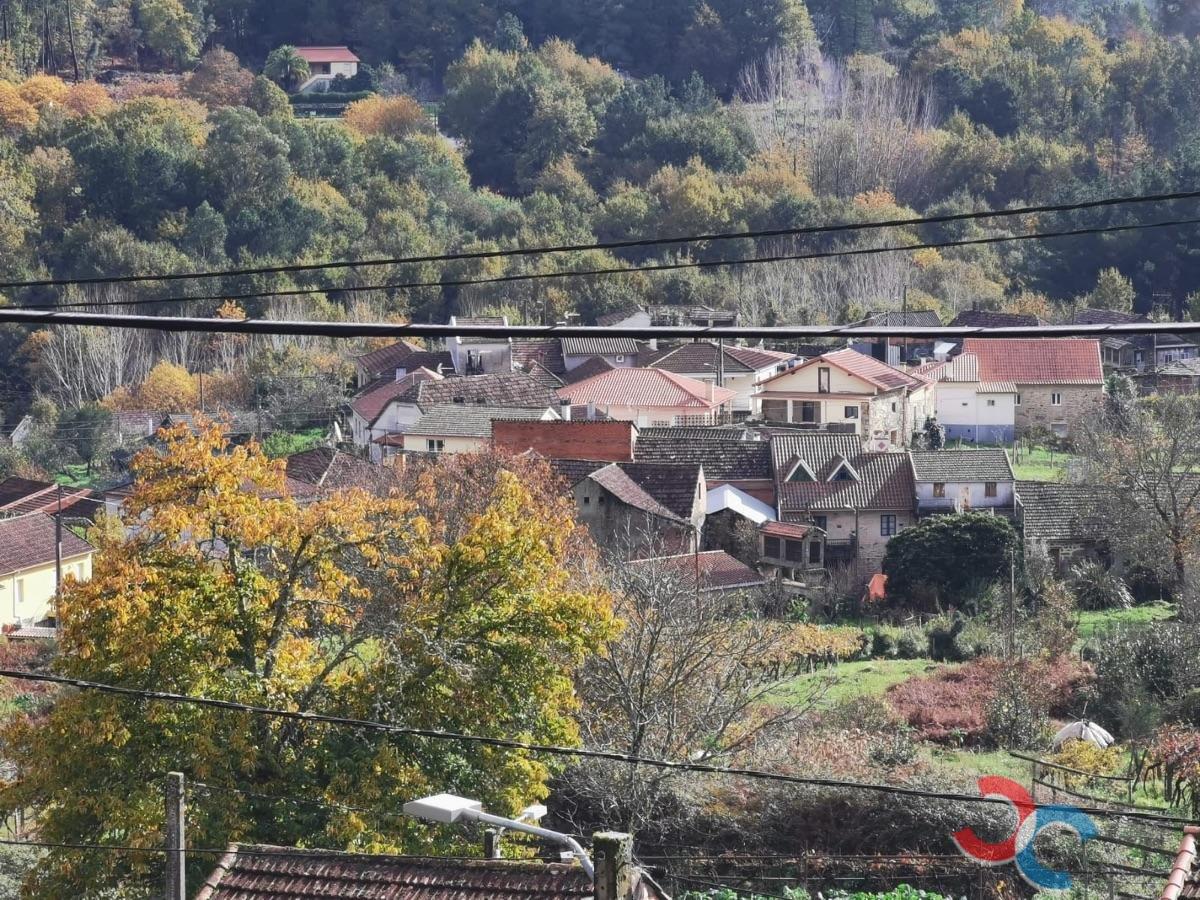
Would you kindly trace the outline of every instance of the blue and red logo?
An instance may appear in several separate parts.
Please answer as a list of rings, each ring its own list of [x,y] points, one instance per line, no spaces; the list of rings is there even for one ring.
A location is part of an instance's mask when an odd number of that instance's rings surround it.
[[[981,796],[1006,800],[1017,815],[1017,822],[1011,834],[1001,842],[983,841],[969,826],[952,834],[955,844],[967,857],[983,864],[994,866],[1015,862],[1022,877],[1034,887],[1045,890],[1067,890],[1073,885],[1070,873],[1049,868],[1038,860],[1034,851],[1035,838],[1047,828],[1060,828],[1073,832],[1084,845],[1099,833],[1093,820],[1076,807],[1064,805],[1037,805],[1029,793],[1017,782],[997,775],[979,778],[978,785]]]

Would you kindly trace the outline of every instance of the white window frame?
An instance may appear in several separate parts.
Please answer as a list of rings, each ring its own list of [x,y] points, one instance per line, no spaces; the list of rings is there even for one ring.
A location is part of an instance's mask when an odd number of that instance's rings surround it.
[[[1051,397],[1051,406],[1062,406],[1062,394],[1057,392],[1052,392]]]
[[[445,452],[445,443],[444,439],[436,438],[426,438],[426,451],[432,453],[441,453]]]

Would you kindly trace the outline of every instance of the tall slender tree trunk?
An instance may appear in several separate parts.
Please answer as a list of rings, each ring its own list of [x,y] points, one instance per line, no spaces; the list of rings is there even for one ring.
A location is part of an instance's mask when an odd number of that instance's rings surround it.
[[[66,8],[68,36],[74,76],[74,80],[77,84],[80,79],[80,72],[75,37],[75,24],[73,14],[73,9],[71,0],[66,0]]]

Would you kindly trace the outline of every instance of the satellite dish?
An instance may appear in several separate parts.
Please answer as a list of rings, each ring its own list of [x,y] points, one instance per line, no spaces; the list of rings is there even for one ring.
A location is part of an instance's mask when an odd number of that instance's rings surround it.
[[[1115,739],[1106,729],[1089,720],[1082,720],[1070,724],[1061,729],[1055,736],[1052,743],[1052,748],[1056,750],[1069,740],[1086,740],[1101,749],[1105,749],[1114,743]]]

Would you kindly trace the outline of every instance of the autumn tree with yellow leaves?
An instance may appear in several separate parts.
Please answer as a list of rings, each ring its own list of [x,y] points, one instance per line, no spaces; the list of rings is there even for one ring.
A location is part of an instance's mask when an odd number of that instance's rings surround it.
[[[556,743],[577,741],[572,671],[613,631],[609,598],[570,563],[579,533],[566,502],[501,464],[442,472],[435,465],[385,490],[382,484],[303,501],[289,494],[281,463],[269,461],[256,446],[232,447],[220,425],[165,431],[162,446],[136,457],[134,487],[124,512],[128,531],[96,534],[99,550],[91,582],[70,585],[59,603],[61,651],[54,668],[69,677],[303,711],[384,720],[401,725]],[[4,810],[34,809],[40,836],[47,841],[162,846],[162,773],[176,769],[209,786],[338,802],[378,812],[295,805],[199,788],[189,802],[189,845],[218,848],[233,840],[364,850],[445,851],[463,835],[433,832],[395,814],[403,800],[444,789],[472,795],[499,812],[512,812],[546,794],[547,760],[463,742],[416,738],[172,703],[138,702],[89,691],[64,691],[45,714],[16,721],[5,733],[6,751],[22,775],[0,793]],[[146,896],[160,878],[161,856],[55,851],[42,858],[26,884],[27,897]],[[201,877],[213,860],[197,855],[193,877]]]

